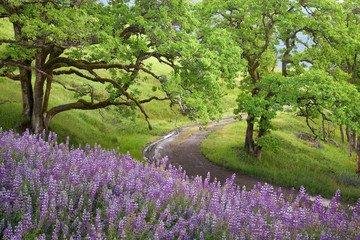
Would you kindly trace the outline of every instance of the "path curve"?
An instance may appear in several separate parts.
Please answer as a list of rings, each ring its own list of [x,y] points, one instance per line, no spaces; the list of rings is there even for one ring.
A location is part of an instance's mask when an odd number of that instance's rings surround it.
[[[143,158],[148,161],[151,161],[155,159],[161,159],[167,156],[168,158],[168,164],[172,164],[174,166],[181,166],[189,177],[199,175],[204,179],[210,171],[211,182],[215,178],[222,183],[224,183],[226,179],[231,177],[234,173],[236,174],[235,183],[241,186],[245,185],[247,189],[251,189],[259,182],[262,184],[266,183],[259,178],[241,174],[225,168],[210,161],[201,153],[200,146],[202,142],[211,132],[215,131],[224,126],[238,122],[234,117],[229,117],[217,122],[210,123],[207,130],[198,130],[198,129],[191,131],[192,128],[198,128],[198,125],[194,125],[181,128],[178,132],[174,130],[164,136],[159,140],[148,145],[143,152]]]
[[[236,174],[234,183],[240,186],[245,186],[249,190],[259,183],[262,185],[266,183],[265,181],[259,178],[243,174],[227,169],[208,160],[202,153],[200,149],[200,146],[203,140],[211,133],[227,125],[239,122],[233,118],[235,117],[229,117],[216,122],[212,122],[208,125],[207,130],[200,130],[196,129],[191,131],[192,128],[198,128],[200,125],[193,125],[184,127],[170,132],[157,141],[149,144],[143,149],[143,157],[146,161],[151,162],[168,156],[168,160],[167,164],[171,164],[174,166],[181,166],[189,177],[201,176],[204,180],[209,172],[211,183],[215,178],[222,183],[225,183],[226,179],[231,178],[234,173]],[[351,210],[355,208],[352,204],[342,203],[342,207],[347,210]],[[331,201],[330,199],[322,198],[322,202],[325,207],[329,207]],[[290,189],[282,187],[287,193],[291,193]],[[316,197],[314,196],[310,196],[310,201],[315,201]],[[270,184],[276,189],[280,186]],[[241,115],[242,119],[246,118],[246,114]]]

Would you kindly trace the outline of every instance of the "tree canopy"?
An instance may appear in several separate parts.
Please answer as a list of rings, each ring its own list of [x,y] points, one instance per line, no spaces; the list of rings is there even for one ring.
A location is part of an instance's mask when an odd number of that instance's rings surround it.
[[[111,106],[138,108],[150,126],[149,117],[141,105],[151,101],[167,101],[172,105],[179,105],[182,113],[195,117],[215,118],[221,111],[220,99],[222,95],[219,79],[225,82],[235,77],[240,63],[228,59],[232,39],[218,29],[218,37],[210,36],[210,33],[199,32],[198,22],[191,10],[193,5],[188,1],[169,0],[159,1],[109,1],[109,5],[105,6],[95,1],[34,1],[21,0],[17,1],[4,1],[0,9],[0,17],[9,19],[14,28],[14,35],[0,40],[5,47],[0,56],[1,75],[13,80],[21,81],[23,100],[23,114],[31,118],[31,127],[36,133],[48,128],[49,122],[56,114],[73,109],[91,110]],[[77,101],[49,108],[52,84],[60,84],[64,89],[78,94]],[[132,87],[145,79],[145,75],[149,79],[155,79],[153,87],[148,91],[146,99]],[[150,58],[156,59],[162,64],[169,66],[172,70],[166,75],[158,73],[151,65]],[[81,80],[72,87],[58,79],[60,75],[78,76]],[[103,84],[108,94],[100,97],[96,94],[99,84]],[[240,48],[231,47],[231,55],[236,60],[236,55],[240,55]],[[34,72],[36,78],[32,80]]]

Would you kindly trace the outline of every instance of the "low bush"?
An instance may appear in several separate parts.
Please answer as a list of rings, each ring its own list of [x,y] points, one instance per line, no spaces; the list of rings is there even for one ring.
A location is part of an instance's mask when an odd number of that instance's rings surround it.
[[[352,174],[344,172],[336,175],[337,182],[339,182],[341,184],[352,186],[359,188],[360,188],[360,177],[359,175],[355,173]]]

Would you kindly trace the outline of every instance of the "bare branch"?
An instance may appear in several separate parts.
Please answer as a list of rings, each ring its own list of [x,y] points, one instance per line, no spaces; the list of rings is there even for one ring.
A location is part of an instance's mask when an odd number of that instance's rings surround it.
[[[62,74],[66,75],[75,74],[80,77],[93,81],[97,80],[95,79],[97,78],[94,78],[82,73],[81,72],[71,68],[72,69],[66,70],[54,71],[53,74],[56,75],[64,75]]]
[[[6,77],[12,80],[16,81],[20,81],[20,75],[15,75],[8,73],[2,73],[4,74],[0,74],[0,77]]]
[[[0,39],[0,45],[4,44],[5,43],[13,44],[17,44],[17,45],[29,48],[45,48],[49,47],[53,45],[53,43],[49,44],[38,44],[34,43],[34,44],[25,43],[24,41],[20,41],[8,39]]]
[[[59,64],[58,68],[64,66],[61,64],[66,64],[67,66],[71,66],[75,67],[79,69],[87,70],[104,69],[113,69],[111,68],[118,69],[122,69],[128,71],[126,72],[131,72],[135,71],[130,69],[135,69],[134,64],[125,65],[121,64],[109,64],[105,62],[90,62],[83,60],[74,60],[62,57],[58,57],[48,61],[48,63],[44,65],[44,69],[49,69],[53,67],[54,65],[58,65]]]
[[[75,92],[81,95],[85,95],[86,93],[78,89],[70,88],[68,87],[63,83],[53,78],[51,80],[56,83],[60,84],[63,88],[69,91]]]
[[[159,98],[154,96],[152,97],[147,99],[141,100],[140,99],[139,103],[145,103],[153,101],[151,100],[163,101],[171,99],[167,97],[165,98]]]

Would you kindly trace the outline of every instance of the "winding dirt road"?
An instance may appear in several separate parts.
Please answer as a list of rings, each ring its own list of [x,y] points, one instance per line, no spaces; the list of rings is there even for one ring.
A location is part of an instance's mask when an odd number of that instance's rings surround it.
[[[245,186],[249,191],[258,183],[265,184],[266,182],[259,178],[241,174],[237,172],[232,171],[214,163],[209,161],[200,151],[200,146],[203,140],[211,133],[227,125],[238,122],[232,117],[216,122],[210,123],[207,130],[200,130],[198,125],[189,126],[181,128],[178,133],[176,130],[170,132],[157,141],[150,144],[143,150],[143,158],[150,162],[156,159],[161,159],[167,156],[169,160],[167,163],[176,166],[181,166],[189,177],[198,175],[205,179],[209,171],[210,172],[211,182],[216,178],[219,182],[223,183],[235,173],[236,177],[234,181],[238,186]],[[322,202],[325,207],[329,207],[331,200],[329,199],[323,198]],[[347,204],[342,204],[345,209],[353,209],[354,206]],[[283,187],[282,187],[288,194],[291,190]],[[315,196],[310,196],[311,201],[315,201]],[[275,190],[280,186],[272,184]],[[242,115],[243,119],[247,115]]]
[[[210,171],[211,181],[215,178],[222,183],[224,183],[226,179],[231,177],[235,172],[236,174],[235,183],[241,186],[245,185],[247,189],[251,189],[259,182],[263,184],[266,183],[258,178],[240,174],[236,172],[226,169],[210,161],[201,153],[200,148],[201,143],[211,132],[215,131],[224,126],[238,122],[231,117],[224,119],[219,122],[214,122],[208,125],[208,131],[204,130],[199,130],[198,126],[190,126],[180,129],[179,133],[172,131],[159,140],[149,145],[144,149],[143,154],[144,159],[150,161],[154,159],[160,159],[167,156],[169,160],[168,163],[176,166],[180,165],[186,172],[187,176],[201,176],[205,178]]]

